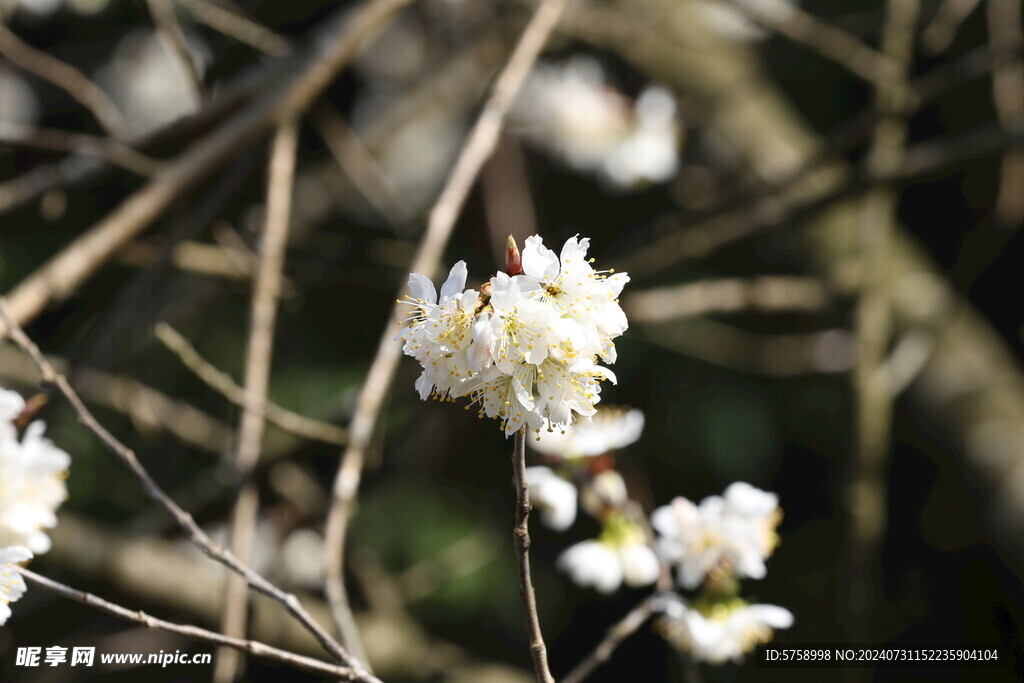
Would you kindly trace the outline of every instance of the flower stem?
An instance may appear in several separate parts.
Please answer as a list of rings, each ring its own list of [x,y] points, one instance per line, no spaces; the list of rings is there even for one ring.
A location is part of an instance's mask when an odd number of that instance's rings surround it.
[[[529,488],[525,474],[525,442],[526,434],[524,426],[515,435],[512,461],[516,493],[515,526],[513,532],[518,562],[520,585],[520,593],[530,637],[530,647],[538,683],[556,683],[549,670],[546,649],[539,621],[534,588],[532,584],[529,554],[530,540],[528,525],[528,518],[530,509]]]

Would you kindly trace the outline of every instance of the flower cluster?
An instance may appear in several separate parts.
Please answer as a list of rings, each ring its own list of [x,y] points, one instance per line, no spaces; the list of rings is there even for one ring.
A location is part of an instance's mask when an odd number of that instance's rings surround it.
[[[652,525],[659,534],[659,551],[667,561],[677,566],[678,582],[684,588],[695,589],[708,577],[726,576],[762,578],[766,575],[765,561],[773,551],[778,540],[775,530],[782,517],[776,496],[741,482],[728,486],[723,496],[710,496],[697,505],[682,497],[676,498],[670,505],[655,509],[651,519]]]
[[[649,546],[644,531],[627,511],[629,500],[626,485],[621,475],[613,469],[612,451],[628,446],[639,439],[645,419],[640,411],[603,407],[589,421],[582,421],[562,431],[546,432],[531,446],[551,461],[552,467],[538,466],[527,468],[526,477],[531,489],[531,499],[540,510],[542,523],[558,531],[564,531],[574,524],[579,506],[601,524],[601,532],[598,538],[583,541],[568,548],[558,560],[558,565],[577,584],[609,595],[623,584],[634,587],[649,585],[657,579],[660,569],[658,558]]]
[[[608,86],[602,66],[593,58],[578,56],[560,64],[543,63],[537,66],[525,86],[513,114],[528,139],[554,153],[575,169],[596,173],[604,180],[619,188],[629,188],[647,182],[664,182],[675,174],[678,164],[679,128],[675,119],[676,105],[671,95],[662,87],[647,87],[635,101]]]
[[[439,294],[426,276],[412,273],[405,302],[413,308],[400,335],[404,352],[418,360],[424,370],[415,385],[421,397],[448,400],[467,396],[482,416],[498,419],[507,435],[525,426],[534,431],[563,429],[577,419],[595,414],[602,380],[616,381],[612,372],[597,362],[614,363],[616,356],[614,340],[628,327],[617,298],[629,279],[627,275],[595,270],[586,256],[590,240],[573,237],[566,242],[559,256],[545,247],[539,235],[528,238],[521,256],[510,237],[508,272],[499,272],[478,290],[464,289],[468,270],[461,260],[452,269]]]
[[[658,623],[662,633],[673,645],[689,653],[695,660],[716,663],[739,660],[757,644],[770,641],[774,629],[792,626],[793,616],[787,609],[772,605],[749,604],[739,597],[739,578],[761,579],[766,575],[766,561],[778,543],[776,528],[782,519],[777,497],[740,481],[729,486],[723,495],[705,498],[699,505],[680,497],[653,512],[650,523],[658,535],[657,547],[662,560],[676,568],[676,581],[685,590],[702,590],[692,601],[676,595],[662,606],[663,615]]]
[[[793,615],[784,608],[772,605],[748,604],[739,599],[692,605],[688,605],[680,596],[672,595],[661,605],[662,617],[658,623],[661,634],[678,649],[689,653],[694,660],[717,664],[739,661],[758,644],[770,642],[774,629],[789,628],[793,622]]]
[[[45,424],[39,420],[29,424],[19,439],[19,429],[14,422],[25,411],[25,401],[15,392],[0,389],[0,547],[15,545],[25,546],[34,553],[43,553],[49,550],[51,542],[45,530],[56,526],[56,510],[67,496],[65,480],[70,462],[69,456],[44,437]]]
[[[10,604],[21,598],[25,591],[24,581],[14,567],[14,564],[26,562],[32,558],[32,553],[27,548],[20,546],[11,546],[7,547],[0,547],[0,626],[4,625],[11,615]]]

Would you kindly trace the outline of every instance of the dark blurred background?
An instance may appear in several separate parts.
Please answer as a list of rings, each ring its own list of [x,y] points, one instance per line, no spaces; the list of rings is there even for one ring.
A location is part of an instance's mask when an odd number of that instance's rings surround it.
[[[597,263],[633,275],[622,300],[632,325],[619,344],[618,385],[603,388],[602,402],[640,407],[646,416],[645,436],[617,459],[632,494],[649,510],[680,494],[696,501],[739,479],[778,493],[785,516],[766,580],[745,582],[744,595],[789,608],[797,620],[776,642],[848,642],[855,637],[845,591],[850,543],[849,485],[854,449],[854,305],[841,212],[869,191],[864,162],[877,116],[872,84],[804,44],[748,25],[742,38],[679,16],[705,2],[578,2],[543,56],[548,63],[588,54],[603,67],[608,85],[633,98],[650,83],[668,86],[677,100],[679,171],[668,181],[617,188],[533,142],[515,116],[462,213],[443,263],[466,259],[472,287],[493,273],[506,235],[542,234],[552,246],[577,233],[590,237]],[[1003,648],[1006,669],[924,671],[926,680],[1014,680],[1024,672],[1021,644],[1024,473],[1020,215],[997,211],[1000,187],[1024,195],[1020,178],[1004,172],[1004,155],[1020,130],[1001,124],[994,106],[987,0],[965,18],[948,47],[917,42],[911,80],[920,96],[908,119],[908,169],[892,183],[898,194],[893,251],[894,330],[890,357],[905,379],[895,402],[881,503],[885,517],[864,631],[873,643],[992,643]],[[299,413],[345,426],[422,227],[490,81],[528,17],[529,3],[423,0],[402,11],[304,117],[270,397]],[[267,152],[265,140],[238,153],[224,170],[186,195],[82,286],[39,316],[27,330],[65,369],[104,424],[135,449],[158,481],[211,532],[222,534],[237,484],[225,459],[241,412],[199,380],[153,337],[157,322],[171,323],[216,367],[241,378],[255,253],[262,224]],[[349,544],[348,584],[375,670],[388,681],[526,681],[529,661],[511,546],[510,440],[459,406],[417,400],[415,361],[403,359],[373,445]],[[185,2],[177,10],[203,82],[196,94],[156,40],[146,3],[117,0],[4,0],[4,23],[25,42],[80,69],[109,93],[129,122],[127,140],[151,159],[172,159],[232,112],[190,126],[180,123],[250,76],[266,72],[275,59],[209,25]],[[129,475],[55,398],[44,411],[49,436],[74,458],[53,550],[31,566],[42,573],[170,620],[217,626],[223,574],[184,542]],[[0,56],[0,292],[15,285],[139,188],[144,177],[89,155],[38,149],[3,124],[106,135],[78,101]],[[270,425],[256,477],[262,502],[255,566],[322,605],[320,535],[340,448],[299,439]],[[18,645],[87,644],[101,651],[206,650],[172,635],[141,631],[32,588],[0,635],[0,680],[35,681],[208,681],[211,667],[15,670],[12,659]],[[609,597],[575,587],[553,566],[560,551],[598,530],[585,519],[563,534],[534,528],[534,579],[554,674],[563,674],[591,649],[646,592],[624,589]],[[815,306],[727,305],[682,286],[768,276],[792,278],[823,293]],[[683,681],[679,658],[646,626],[592,678],[596,681]],[[227,5],[300,49],[337,3],[295,0]],[[801,8],[875,47],[887,11],[883,2],[807,0]],[[764,217],[764,200],[783,196],[805,163],[846,175],[824,192]],[[250,629],[252,637],[317,653],[282,613],[258,599]],[[748,663],[700,669],[704,680],[821,680],[822,672],[765,672]],[[37,385],[28,361],[10,345],[0,349],[2,383],[29,395]],[[253,659],[245,681],[313,680]],[[860,670],[850,680],[910,680],[919,673]],[[347,120],[362,148],[339,160],[325,141],[351,140]],[[931,27],[943,2],[925,1],[918,27]],[[653,313],[642,294],[666,291]]]

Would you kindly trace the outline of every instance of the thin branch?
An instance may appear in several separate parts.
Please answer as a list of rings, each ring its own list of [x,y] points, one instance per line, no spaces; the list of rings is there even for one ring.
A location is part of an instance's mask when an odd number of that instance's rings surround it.
[[[526,479],[525,450],[526,426],[515,433],[512,462],[516,495],[515,524],[513,532],[519,571],[519,590],[529,634],[531,654],[538,683],[555,683],[554,679],[550,672],[547,659],[547,651],[540,626],[534,588],[532,582],[529,553],[531,543],[528,526],[528,519],[531,506],[529,495],[529,486]]]
[[[296,121],[290,121],[278,127],[272,143],[269,167],[266,215],[258,267],[254,280],[245,372],[245,395],[265,405],[269,384],[275,327],[289,228],[298,139],[298,127]],[[258,516],[259,492],[254,482],[249,478],[259,460],[265,427],[263,411],[243,409],[239,430],[235,462],[241,476],[247,478],[234,505],[231,529],[231,551],[244,562],[251,561],[253,539]],[[227,636],[244,637],[247,614],[247,586],[237,575],[230,575],[228,580],[222,630]],[[214,682],[227,683],[235,679],[241,660],[235,651],[221,649],[214,671]],[[352,648],[349,642],[349,647],[355,657],[365,662],[365,650]]]
[[[324,662],[302,655],[284,650],[256,641],[235,638],[194,626],[177,624],[153,617],[140,610],[131,610],[89,593],[78,590],[22,567],[14,567],[28,582],[45,590],[104,612],[110,615],[145,627],[164,631],[191,639],[228,647],[258,657],[283,664],[309,673],[332,676],[348,680],[360,680],[352,669]]]
[[[389,223],[395,225],[404,223],[409,217],[404,204],[396,189],[357,134],[341,114],[335,110],[324,107],[312,117],[312,123],[331,154],[352,184],[363,196],[375,211]]]
[[[156,174],[161,167],[162,163],[113,138],[106,138],[54,129],[32,127],[8,121],[0,121],[0,144],[16,145],[97,157],[141,176],[151,176]]]
[[[105,92],[91,81],[79,70],[24,42],[0,20],[0,53],[14,64],[65,91],[89,110],[100,124],[104,128],[116,138],[125,138],[127,129],[124,116]]]
[[[689,225],[675,227],[681,221],[677,215],[663,219],[655,233],[663,235],[619,258],[622,271],[648,276],[678,263],[706,258],[712,253],[771,228],[792,224],[800,217],[876,184],[894,184],[947,171],[955,163],[1003,152],[1009,143],[1024,138],[1016,135],[1011,137],[991,126],[984,127],[947,140],[922,142],[907,148],[900,167],[895,169],[877,169],[864,162],[852,174],[836,168],[834,158],[827,162],[812,158],[786,179],[769,187],[767,192],[755,198],[751,204],[734,208],[726,207]]]
[[[329,423],[309,418],[282,407],[265,399],[249,394],[228,375],[211,364],[200,355],[184,336],[166,323],[160,323],[155,328],[154,332],[158,340],[201,380],[233,404],[260,415],[284,431],[306,439],[337,445],[345,445],[348,438],[348,430]]]
[[[786,276],[760,276],[751,278],[725,278],[634,292],[623,298],[623,306],[632,321],[648,323],[659,322],[714,313],[733,313],[750,310],[762,312],[820,312],[828,306],[828,295],[822,282],[814,278]]]
[[[655,612],[660,598],[660,593],[655,593],[642,601],[635,607],[622,619],[608,629],[604,638],[593,651],[582,660],[567,674],[562,678],[561,683],[580,683],[590,676],[595,671],[609,660],[614,652],[621,644],[635,633]]]
[[[203,77],[199,67],[193,55],[188,46],[186,37],[176,16],[172,0],[146,0],[152,20],[157,32],[157,37],[170,57],[180,66],[185,83],[197,101],[202,101],[204,97]]]
[[[1024,132],[1024,34],[1022,27],[1021,0],[987,0],[987,13],[990,47],[993,54],[993,69],[992,80],[993,96],[1000,124],[1009,134]],[[1020,191],[1024,183],[1024,144],[1016,142],[1011,144],[1003,158],[999,188],[994,210],[995,221],[998,227],[1005,229],[1017,229],[1024,220],[1024,194]]]
[[[162,393],[131,378],[76,365],[75,375],[79,390],[86,398],[125,415],[140,433],[145,434],[163,430],[171,434],[181,442],[216,455],[223,455],[230,447],[232,432],[229,426],[187,403],[175,400]],[[0,347],[0,375],[11,381],[34,387],[38,385],[39,379],[37,371],[24,363],[24,356],[12,346],[4,345]],[[70,364],[64,359],[48,355],[49,360],[59,372],[65,373]]]
[[[544,0],[524,30],[507,64],[496,79],[492,92],[468,137],[439,197],[430,213],[428,224],[410,268],[411,272],[434,273],[459,214],[479,172],[496,147],[505,118],[528,74],[570,0]],[[326,589],[336,622],[341,623],[350,618],[347,594],[343,581],[344,549],[348,523],[360,482],[367,450],[383,405],[384,399],[397,369],[401,346],[394,338],[394,326],[403,316],[402,306],[396,304],[380,340],[366,380],[362,386],[349,432],[350,441],[343,455],[332,489],[333,496],[325,533]]]
[[[643,334],[648,341],[678,353],[735,371],[777,377],[843,373],[849,372],[853,365],[853,337],[847,330],[833,328],[810,333],[784,334],[761,334],[749,332],[730,325],[702,318],[690,318],[683,321],[643,326]]]
[[[887,285],[890,280],[892,233],[897,207],[896,192],[891,186],[880,185],[868,192],[860,205],[859,224],[860,290],[855,309],[856,363],[852,373],[855,407],[854,445],[846,492],[850,516],[850,539],[847,549],[847,611],[851,638],[866,637],[870,630],[871,616],[875,611],[875,586],[881,541],[886,528],[887,462],[890,453],[893,394],[885,364],[893,328],[890,295]],[[877,105],[881,117],[876,126],[867,158],[868,167],[878,174],[894,173],[902,165],[905,153],[907,130],[905,115],[916,33],[916,24],[920,9],[918,0],[889,0],[881,47],[893,67],[884,71],[875,82]]]
[[[922,47],[932,55],[936,55],[946,50],[953,41],[961,25],[976,8],[982,0],[944,0],[934,16],[931,22],[924,30],[922,34]]]
[[[883,55],[844,31],[818,18],[812,14],[785,0],[727,0],[733,5],[760,24],[838,64],[868,82],[874,82],[885,69],[885,59]]]
[[[259,24],[243,16],[234,13],[207,0],[174,0],[192,14],[196,20],[212,29],[271,56],[282,56],[291,50],[287,40]]]
[[[168,163],[160,173],[97,224],[25,279],[8,295],[9,313],[18,324],[27,324],[51,302],[69,296],[122,246],[140,233],[184,192],[201,182],[226,164],[240,151],[257,140],[277,123],[307,108],[351,61],[371,35],[412,0],[368,0],[354,11],[339,10],[309,41],[311,46],[304,58],[295,62],[295,75],[255,100],[221,126]]]
[[[101,425],[84,404],[63,375],[57,373],[38,348],[9,314],[5,302],[0,302],[0,320],[7,328],[6,332],[32,359],[40,370],[43,382],[52,385],[65,397],[82,425],[100,439],[103,444],[122,461],[140,481],[148,496],[160,505],[177,521],[178,525],[204,554],[246,578],[247,583],[254,589],[276,600],[311,633],[321,646],[340,662],[352,667],[354,680],[372,683],[379,683],[378,679],[367,673],[362,666],[317,623],[302,606],[294,595],[283,591],[237,559],[230,551],[218,545],[198,526],[193,517],[183,510],[159,487],[139,461],[135,453]]]

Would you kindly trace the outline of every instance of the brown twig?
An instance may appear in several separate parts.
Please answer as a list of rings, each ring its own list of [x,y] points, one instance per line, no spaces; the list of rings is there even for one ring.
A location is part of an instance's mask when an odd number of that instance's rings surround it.
[[[859,214],[860,286],[855,310],[856,360],[852,375],[855,398],[855,427],[854,446],[846,492],[851,530],[847,556],[847,607],[851,638],[866,637],[869,633],[870,615],[875,612],[875,580],[882,536],[886,526],[886,464],[890,450],[893,395],[885,365],[893,328],[890,295],[887,286],[891,264],[890,250],[897,198],[893,187],[881,185],[866,193]],[[891,65],[875,80],[877,107],[881,115],[875,129],[867,161],[868,167],[879,175],[895,172],[903,163],[907,133],[905,114],[919,8],[918,0],[889,0],[881,45]]]
[[[529,552],[531,542],[529,533],[528,520],[531,507],[528,484],[526,480],[525,450],[526,430],[525,426],[515,433],[512,463],[516,495],[515,522],[513,532],[519,572],[519,590],[529,634],[531,654],[538,683],[554,683],[554,679],[550,672],[547,659],[547,651],[539,621],[535,592],[532,582]]]
[[[346,445],[348,433],[344,428],[301,415],[267,400],[249,394],[228,375],[211,364],[198,353],[188,340],[167,323],[160,323],[155,327],[154,332],[158,340],[181,360],[183,364],[205,383],[233,404],[260,415],[284,431],[306,439],[337,445]]]
[[[482,166],[494,151],[505,119],[515,97],[570,0],[544,0],[524,30],[508,62],[495,82],[493,90],[468,137],[441,194],[430,213],[428,224],[410,268],[412,272],[431,273],[435,272],[456,220]],[[348,523],[361,478],[367,450],[386,395],[397,368],[401,345],[394,338],[394,326],[403,316],[402,306],[396,304],[378,346],[366,380],[362,387],[349,431],[350,441],[343,455],[333,486],[333,495],[325,533],[325,550],[327,566],[326,590],[338,625],[351,620],[343,578],[344,548]]]
[[[196,101],[202,101],[204,91],[202,74],[191,51],[188,46],[186,37],[176,16],[172,0],[146,0],[152,20],[157,32],[157,37],[170,57],[180,66],[186,84]]]
[[[289,228],[294,177],[298,140],[298,127],[296,121],[290,121],[278,127],[272,143],[269,166],[267,207],[258,268],[254,279],[249,333],[247,347],[244,387],[245,395],[265,405],[269,384],[275,327]],[[234,505],[231,528],[231,551],[244,562],[250,561],[259,504],[259,491],[249,478],[259,459],[265,426],[263,412],[243,408],[235,457],[236,468],[246,480]],[[247,586],[239,576],[231,575],[228,580],[221,632],[233,637],[244,637],[247,614]],[[235,679],[241,661],[235,650],[219,651],[213,679],[218,683],[228,683]],[[365,662],[365,650],[352,648],[349,642],[349,648],[357,659]]]
[[[724,278],[633,292],[623,299],[623,307],[631,321],[649,323],[717,313],[732,313],[750,310],[762,312],[821,312],[828,304],[828,294],[823,283],[815,278],[765,275],[751,278]]]
[[[324,107],[312,117],[312,122],[329,151],[352,184],[363,196],[375,211],[392,225],[404,223],[408,218],[407,212],[397,191],[360,138],[341,114],[335,110]]]
[[[288,53],[291,47],[284,38],[255,22],[206,0],[176,0],[176,2],[190,12],[196,20],[212,29],[237,40],[271,56],[280,56]]]
[[[993,68],[992,79],[993,97],[1000,124],[1007,132],[1019,134],[1024,132],[1024,59],[1021,54],[1024,49],[1024,31],[1021,26],[1022,18],[1020,0],[987,0],[987,13],[990,47],[993,54]],[[1024,219],[1024,194],[1020,191],[1024,181],[1024,144],[1018,141],[1011,144],[1004,156],[1002,162],[999,190],[994,209],[994,215],[997,226],[1003,229],[1016,230]]]
[[[100,125],[115,137],[123,139],[126,135],[126,128],[124,116],[107,94],[77,69],[24,42],[0,20],[0,53],[15,65],[62,89],[82,104],[93,114]]]
[[[655,612],[660,598],[660,593],[656,593],[643,600],[622,619],[608,629],[604,638],[593,651],[582,660],[568,673],[561,679],[561,683],[580,683],[590,676],[597,669],[608,661],[619,645],[634,634]]]
[[[118,618],[149,628],[161,630],[191,639],[228,647],[254,656],[284,664],[309,673],[332,676],[347,680],[359,680],[352,669],[324,662],[302,655],[284,650],[256,641],[235,638],[195,626],[177,624],[153,617],[140,610],[131,610],[89,593],[75,589],[22,567],[15,568],[28,582],[43,589],[101,611]]]
[[[831,374],[848,372],[853,366],[853,337],[847,330],[834,328],[808,333],[782,334],[763,334],[748,332],[734,326],[703,318],[690,318],[682,321],[644,326],[642,332],[649,342],[702,361],[737,371],[762,375],[784,377],[814,374]]]
[[[342,12],[327,20],[324,28],[310,40],[311,46],[305,58],[296,62],[297,75],[272,89],[166,165],[161,172],[106,217],[19,284],[8,296],[9,314],[20,324],[27,324],[52,301],[68,296],[99,268],[118,249],[141,232],[181,195],[227,163],[236,153],[255,141],[278,122],[292,117],[309,106],[352,59],[369,36],[412,0],[368,0],[352,12]]]
[[[32,127],[8,121],[0,121],[0,143],[44,149],[98,157],[141,176],[151,176],[156,174],[162,166],[160,162],[113,138],[106,138],[54,129]]]
[[[232,432],[229,426],[187,403],[178,401],[129,377],[104,372],[86,367],[75,367],[75,375],[79,390],[86,398],[125,415],[140,433],[146,434],[158,431],[165,431],[184,443],[206,452],[218,455],[226,453],[231,443]],[[13,382],[33,387],[38,385],[39,375],[34,368],[24,363],[24,356],[12,346],[4,345],[0,347],[0,375]],[[49,356],[49,360],[59,372],[66,373],[69,365],[65,359]]]
[[[727,0],[733,5],[760,24],[838,64],[868,82],[875,82],[885,67],[884,56],[855,37],[807,12],[794,4],[783,0]]]
[[[139,461],[135,453],[101,425],[87,408],[65,377],[55,370],[38,348],[9,314],[5,302],[0,302],[0,319],[6,328],[6,332],[32,359],[40,370],[42,381],[55,387],[65,397],[82,425],[100,439],[104,446],[118,457],[140,481],[148,496],[164,508],[176,521],[189,538],[204,554],[244,577],[251,588],[276,600],[313,635],[323,648],[340,662],[352,667],[354,680],[372,683],[380,683],[371,675],[309,615],[295,596],[280,589],[240,561],[228,550],[217,544],[201,529],[192,516],[183,510],[159,487]]]
[[[922,32],[922,47],[930,53],[936,55],[947,49],[954,39],[959,28],[963,22],[975,9],[979,5],[981,0],[944,0],[934,16],[931,22]]]

